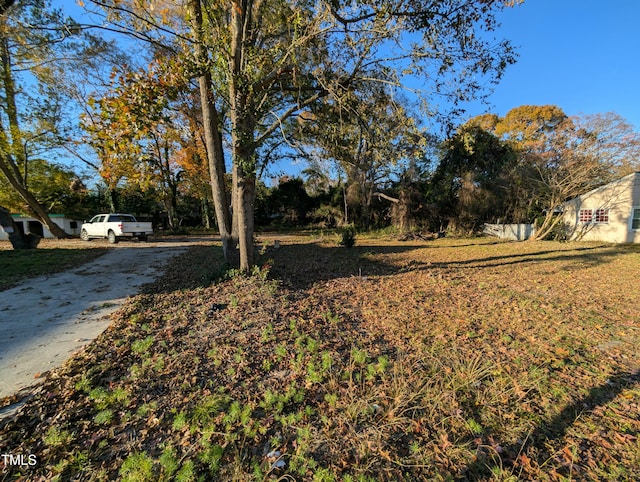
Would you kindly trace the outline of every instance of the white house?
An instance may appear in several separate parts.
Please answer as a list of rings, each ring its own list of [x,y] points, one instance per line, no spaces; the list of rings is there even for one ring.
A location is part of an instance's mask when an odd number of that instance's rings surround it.
[[[34,218],[23,215],[15,214],[11,216],[18,229],[25,233],[32,233],[43,238],[54,238],[50,231],[37,220]],[[53,222],[62,228],[67,234],[79,236],[82,221],[70,218],[62,214],[50,214],[49,216]],[[0,240],[8,240],[8,234],[0,227]]]
[[[618,243],[640,243],[640,172],[635,172],[620,179],[595,189],[565,203],[563,207],[563,220],[568,228],[569,238],[575,240],[588,240]]]

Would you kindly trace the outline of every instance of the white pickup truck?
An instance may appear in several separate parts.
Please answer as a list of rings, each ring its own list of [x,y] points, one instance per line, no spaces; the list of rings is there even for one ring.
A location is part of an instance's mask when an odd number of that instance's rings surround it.
[[[138,222],[134,216],[129,214],[98,214],[89,221],[82,224],[80,236],[82,240],[88,241],[93,238],[107,238],[110,243],[115,244],[122,238],[136,238],[142,241],[146,241],[149,235],[153,235],[152,222]]]

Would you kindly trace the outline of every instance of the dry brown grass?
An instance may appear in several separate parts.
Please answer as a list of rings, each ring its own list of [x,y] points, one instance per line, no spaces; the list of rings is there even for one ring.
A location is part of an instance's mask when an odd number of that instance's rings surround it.
[[[426,243],[360,238],[350,251],[336,246],[335,240],[288,236],[277,251],[266,238],[260,268],[251,278],[232,276],[207,285],[221,263],[213,249],[199,246],[173,264],[168,275],[121,310],[112,327],[85,352],[50,377],[39,394],[27,404],[22,416],[0,428],[3,452],[36,453],[39,464],[34,468],[4,470],[4,479],[63,480],[298,480],[330,481],[453,480],[636,480],[640,477],[639,294],[640,250],[637,246],[554,243],[498,243],[489,239],[442,239]]]

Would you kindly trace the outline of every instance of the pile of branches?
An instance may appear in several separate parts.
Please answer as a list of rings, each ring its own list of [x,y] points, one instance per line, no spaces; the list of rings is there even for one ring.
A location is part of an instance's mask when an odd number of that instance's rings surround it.
[[[410,231],[400,234],[397,239],[400,241],[404,241],[421,240],[427,241],[442,238],[446,236],[444,231],[435,232],[423,231]]]

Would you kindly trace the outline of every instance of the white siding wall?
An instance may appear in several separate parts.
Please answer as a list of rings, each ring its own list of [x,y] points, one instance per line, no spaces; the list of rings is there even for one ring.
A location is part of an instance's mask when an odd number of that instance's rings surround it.
[[[78,220],[75,220],[63,217],[51,217],[52,221],[63,229],[67,234],[74,235],[79,235],[82,222]],[[27,217],[14,218],[15,224],[22,224],[25,233],[29,231],[29,222],[37,221],[33,218]],[[43,230],[44,238],[54,238],[50,231],[43,226]],[[8,240],[8,234],[0,227],[0,240]],[[72,229],[71,225],[74,221],[76,223],[76,227]]]
[[[631,224],[632,209],[640,205],[640,173],[634,173],[619,180],[606,185],[565,203],[563,219],[569,227],[569,235],[572,240],[587,240],[617,243],[640,243],[640,230],[633,230]],[[595,217],[596,210],[608,210],[608,222],[604,223],[595,222],[595,219],[590,222],[581,222],[580,217],[580,210],[590,210]]]

